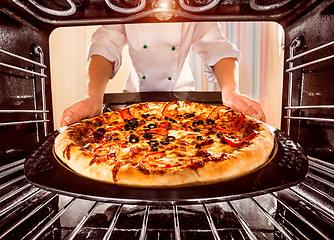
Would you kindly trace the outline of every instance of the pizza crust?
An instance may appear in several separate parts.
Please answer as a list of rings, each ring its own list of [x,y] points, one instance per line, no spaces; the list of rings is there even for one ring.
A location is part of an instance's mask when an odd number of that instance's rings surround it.
[[[258,135],[253,139],[249,145],[233,152],[233,154],[229,154],[226,160],[220,161],[211,161],[205,162],[204,166],[194,169],[184,167],[182,168],[171,168],[161,173],[153,173],[147,174],[130,165],[124,165],[120,167],[117,173],[117,184],[121,185],[137,187],[147,187],[156,188],[197,186],[202,185],[211,184],[236,178],[250,173],[262,166],[268,161],[274,145],[274,138],[269,128],[265,124],[255,119],[251,119],[260,123],[260,130]],[[57,156],[75,172],[80,175],[100,181],[104,182],[115,183],[115,177],[113,174],[113,167],[104,162],[97,164],[90,165],[91,157],[82,155],[81,147],[76,145],[66,129],[61,130],[55,141],[55,152]]]

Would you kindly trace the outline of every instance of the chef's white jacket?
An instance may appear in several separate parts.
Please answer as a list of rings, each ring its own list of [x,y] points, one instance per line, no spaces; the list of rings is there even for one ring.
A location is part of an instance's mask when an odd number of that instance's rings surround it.
[[[116,74],[122,62],[122,49],[128,43],[131,61],[130,72],[124,87],[124,92],[153,91],[190,91],[195,89],[193,76],[187,59],[190,49],[199,54],[205,64],[205,73],[208,80],[212,82],[217,81],[212,68],[220,59],[231,57],[235,58],[239,60],[240,54],[239,50],[223,36],[217,23],[153,23],[148,24],[106,25],[98,28],[93,35],[89,50],[89,58],[93,55],[100,55],[114,63],[114,69],[111,78]]]

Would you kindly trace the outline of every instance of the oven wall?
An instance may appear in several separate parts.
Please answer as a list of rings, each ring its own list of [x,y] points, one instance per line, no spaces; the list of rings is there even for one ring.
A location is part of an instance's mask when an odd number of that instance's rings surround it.
[[[301,39],[301,45],[294,50],[292,54],[296,55],[311,50],[323,45],[334,41],[334,30],[333,26],[334,18],[334,1],[323,1],[321,4],[317,5],[310,11],[305,13],[298,19],[287,19],[285,29],[286,34],[285,51],[285,57],[287,60],[290,56],[290,45],[296,39]],[[333,105],[334,101],[334,84],[333,80],[334,72],[334,57],[329,60],[303,67],[292,72],[292,106],[310,106]],[[291,120],[290,135],[294,140],[302,145],[308,155],[334,163],[334,121],[298,120]],[[333,119],[334,115],[333,107],[331,108],[316,108],[293,110],[291,115],[298,118],[302,117]],[[334,46],[332,45],[297,59],[293,63],[294,67],[320,59],[334,54]],[[286,72],[284,76],[282,121],[282,129],[289,132],[288,120],[284,117],[288,115],[288,110],[283,107],[288,106],[289,92],[289,73]],[[289,69],[289,64],[286,63],[285,69]]]
[[[3,63],[0,67],[0,145],[0,165],[5,164],[9,160],[17,159],[25,156],[44,135],[43,123],[19,123],[23,121],[35,120],[43,118],[40,113],[17,113],[18,110],[31,110],[42,109],[42,93],[41,78],[32,74],[4,66],[6,64],[28,70],[40,72],[41,68],[29,62],[0,52],[0,62]],[[40,57],[34,53],[34,46],[40,46],[44,53],[44,57],[45,65],[49,66],[49,59],[48,32],[37,28],[33,25],[19,17],[0,9],[0,49],[40,63]],[[49,121],[47,123],[48,132],[53,131],[52,110],[50,84],[50,78],[46,77],[46,108],[50,111],[46,114]],[[49,69],[45,68],[45,74],[49,77]],[[20,122],[17,124],[13,123]]]

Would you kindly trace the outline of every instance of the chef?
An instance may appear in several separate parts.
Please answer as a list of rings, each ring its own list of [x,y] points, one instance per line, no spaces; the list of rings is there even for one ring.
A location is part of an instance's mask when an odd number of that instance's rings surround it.
[[[130,72],[123,89],[124,92],[165,91],[191,91],[195,90],[194,80],[187,59],[190,50],[194,51],[203,59],[205,66],[205,74],[209,82],[218,82],[221,88],[223,104],[233,109],[265,121],[265,115],[258,102],[240,93],[238,84],[239,76],[239,65],[240,53],[238,49],[223,36],[217,23],[165,23],[143,24],[113,25],[100,26],[93,35],[89,50],[87,74],[88,78],[87,91],[87,96],[65,109],[61,123],[63,127],[87,117],[95,116],[101,112],[104,92],[108,82],[116,74],[122,63],[122,48],[128,44],[131,63]]]

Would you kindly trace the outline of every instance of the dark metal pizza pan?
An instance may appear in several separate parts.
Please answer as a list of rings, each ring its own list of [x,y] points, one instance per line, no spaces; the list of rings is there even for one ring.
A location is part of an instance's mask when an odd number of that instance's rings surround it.
[[[210,185],[196,187],[176,188],[149,188],[125,187],[93,180],[74,173],[61,163],[54,154],[53,148],[54,140],[60,132],[56,131],[48,136],[26,159],[24,169],[26,177],[32,184],[46,190],[75,197],[98,201],[122,203],[145,204],[188,204],[207,203],[219,201],[232,200],[254,196],[283,189],[297,184],[305,178],[308,170],[308,160],[302,148],[291,140],[286,134],[272,127],[270,127],[275,138],[275,148],[272,154],[271,159],[268,163],[257,170],[247,175],[232,180]]]

